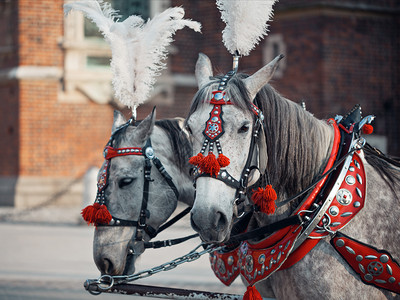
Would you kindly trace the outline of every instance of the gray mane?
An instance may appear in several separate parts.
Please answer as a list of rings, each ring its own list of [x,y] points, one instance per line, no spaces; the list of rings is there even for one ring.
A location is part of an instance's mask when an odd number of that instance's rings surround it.
[[[182,129],[179,125],[179,120],[173,119],[166,119],[162,120],[158,120],[155,125],[163,129],[167,136],[172,146],[172,150],[176,155],[176,159],[177,165],[182,172],[189,169],[189,159],[192,154],[192,146],[190,142],[186,133],[182,131]]]
[[[171,144],[173,153],[175,153],[176,162],[179,169],[183,172],[189,169],[189,165],[188,161],[192,153],[192,147],[190,142],[186,134],[184,133],[179,125],[179,120],[175,119],[165,119],[156,121],[155,125],[163,130]],[[126,131],[129,127],[125,127],[117,133],[114,137],[114,147],[118,147],[122,142],[129,144],[129,140],[127,136]],[[134,147],[138,147],[140,145],[131,145]],[[137,125],[142,121],[137,121],[136,123]],[[157,155],[157,150],[155,150],[155,154]]]
[[[254,101],[255,105],[261,109],[265,117],[266,130],[265,134],[268,158],[267,168],[268,176],[277,192],[293,195],[299,192],[313,180],[316,176],[322,172],[327,160],[327,151],[322,148],[322,142],[327,139],[322,128],[322,122],[307,112],[299,105],[282,97],[271,85],[265,85],[257,95]],[[226,90],[229,99],[240,109],[251,111],[251,103],[243,79],[249,76],[244,74],[236,74],[228,83]],[[215,90],[221,77],[216,77],[207,85],[198,91],[192,102],[188,117],[196,111],[200,105],[208,102],[211,98],[211,87]]]

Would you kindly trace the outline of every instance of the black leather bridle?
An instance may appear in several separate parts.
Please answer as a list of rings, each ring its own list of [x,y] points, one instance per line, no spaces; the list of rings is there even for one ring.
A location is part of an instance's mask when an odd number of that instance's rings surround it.
[[[138,241],[143,241],[143,231],[147,233],[150,238],[154,238],[158,233],[166,228],[164,225],[157,230],[145,222],[150,217],[150,213],[147,208],[148,204],[150,182],[152,182],[151,173],[152,165],[154,165],[164,178],[167,183],[176,196],[176,199],[179,199],[179,193],[171,177],[165,169],[159,158],[156,157],[149,138],[143,148],[137,147],[115,148],[113,147],[113,143],[117,134],[130,125],[132,125],[133,119],[130,120],[115,130],[112,134],[104,150],[104,156],[106,160],[103,167],[102,173],[99,180],[96,201],[100,203],[106,204],[105,191],[108,185],[109,170],[112,158],[122,156],[135,155],[140,156],[144,156],[145,160],[144,165],[144,182],[141,208],[138,220],[128,220],[122,219],[112,216],[111,221],[107,224],[95,224],[98,226],[124,226],[137,227],[136,236],[131,239]]]

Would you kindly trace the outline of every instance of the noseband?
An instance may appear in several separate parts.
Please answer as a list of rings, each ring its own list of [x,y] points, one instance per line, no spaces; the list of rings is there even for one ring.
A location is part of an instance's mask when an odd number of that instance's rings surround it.
[[[152,163],[162,175],[174,193],[177,199],[179,198],[179,193],[171,177],[165,169],[162,163],[155,155],[149,138],[143,148],[137,147],[115,148],[113,146],[115,136],[128,126],[132,124],[133,119],[130,119],[129,121],[114,131],[104,150],[104,155],[105,161],[97,184],[98,188],[95,203],[99,203],[101,205],[106,205],[105,191],[108,185],[109,174],[109,170],[112,158],[131,155],[144,156],[145,160],[144,167],[144,179],[143,194],[140,213],[138,220],[125,220],[111,216],[111,220],[108,222],[103,222],[95,223],[96,226],[129,226],[137,228],[135,239],[137,241],[143,241],[143,230],[152,238],[156,236],[159,231],[158,231],[146,223],[146,219],[150,218],[150,213],[147,208],[149,192],[149,186],[150,182],[155,181],[149,176],[151,175]]]

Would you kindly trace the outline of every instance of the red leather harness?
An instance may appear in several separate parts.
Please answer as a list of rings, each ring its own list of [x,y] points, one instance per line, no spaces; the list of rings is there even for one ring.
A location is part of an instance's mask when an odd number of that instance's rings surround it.
[[[256,244],[244,241],[236,248],[226,252],[216,251],[210,255],[211,266],[216,276],[226,285],[230,285],[240,273],[250,286],[268,277],[276,271],[285,269],[290,267],[299,261],[323,238],[329,235],[334,235],[331,243],[340,254],[360,276],[362,281],[400,294],[400,266],[387,252],[362,243],[343,235],[337,231],[348,224],[352,219],[364,206],[366,190],[366,177],[361,150],[357,150],[348,155],[342,166],[328,179],[326,175],[315,187],[294,213],[302,217],[306,217],[306,212],[315,211],[312,221],[299,225],[291,225],[277,231]],[[341,134],[337,124],[334,120],[328,120],[334,128],[335,136],[331,153],[324,173],[333,166],[338,155]],[[352,147],[357,148],[357,140],[352,140]],[[323,201],[317,200],[318,195],[323,196]],[[314,205],[318,201],[318,209],[314,209]],[[321,191],[325,184],[327,188],[322,193]]]

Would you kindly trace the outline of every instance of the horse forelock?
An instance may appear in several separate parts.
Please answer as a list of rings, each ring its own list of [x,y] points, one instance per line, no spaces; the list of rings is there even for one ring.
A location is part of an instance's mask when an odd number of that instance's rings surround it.
[[[246,110],[251,111],[251,101],[248,95],[248,92],[243,81],[244,78],[248,77],[248,75],[239,73],[235,75],[229,80],[225,90],[226,95],[229,100],[237,107],[242,110]],[[211,78],[211,81],[206,85],[197,91],[192,101],[190,109],[186,120],[188,120],[191,115],[200,108],[205,105],[208,105],[212,98],[212,92],[218,90],[218,85],[223,76],[216,76]]]

